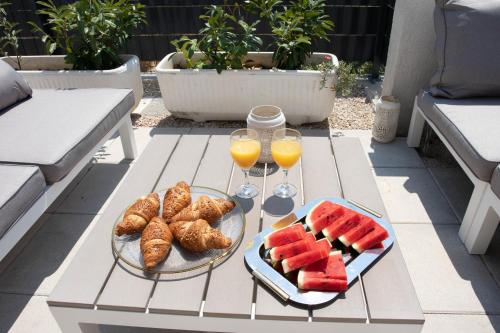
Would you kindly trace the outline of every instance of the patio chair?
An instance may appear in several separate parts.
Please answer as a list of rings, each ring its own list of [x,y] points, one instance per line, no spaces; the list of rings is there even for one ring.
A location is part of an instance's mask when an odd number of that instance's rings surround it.
[[[133,91],[126,89],[103,89],[31,90],[25,80],[7,64],[0,60],[0,262],[29,229],[91,160],[95,153],[115,132],[119,130],[126,159],[136,158],[136,147],[129,112],[134,104]]]
[[[459,0],[455,1],[437,0],[435,11],[436,52],[438,67],[427,91],[422,90],[416,97],[407,140],[409,148],[419,146],[424,123],[428,123],[449,150],[475,186],[458,234],[471,254],[482,254],[486,251],[500,220],[500,82],[498,78],[500,74],[500,45],[498,41],[498,32],[500,28],[500,3],[477,0]]]

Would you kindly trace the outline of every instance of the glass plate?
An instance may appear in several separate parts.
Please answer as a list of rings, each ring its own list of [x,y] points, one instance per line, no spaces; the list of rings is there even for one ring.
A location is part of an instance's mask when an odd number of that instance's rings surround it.
[[[232,241],[232,245],[226,249],[214,249],[201,253],[194,253],[184,249],[174,240],[170,252],[165,260],[152,270],[147,270],[147,272],[169,274],[182,273],[204,269],[208,270],[208,268],[211,264],[218,265],[236,249],[243,236],[246,221],[243,210],[237,201],[227,194],[211,188],[196,186],[191,186],[191,194],[193,203],[202,195],[206,195],[212,198],[221,198],[234,201],[236,205],[234,209],[220,220],[214,223],[212,227],[219,229],[226,237],[230,237]],[[117,236],[114,232],[116,224],[120,222],[123,218],[125,209],[115,223],[112,230],[112,245],[114,253],[122,260],[129,265],[135,268],[146,271],[143,264],[143,260],[140,248],[140,234]],[[166,190],[158,192],[161,204],[160,209],[160,215],[163,208],[163,200]]]

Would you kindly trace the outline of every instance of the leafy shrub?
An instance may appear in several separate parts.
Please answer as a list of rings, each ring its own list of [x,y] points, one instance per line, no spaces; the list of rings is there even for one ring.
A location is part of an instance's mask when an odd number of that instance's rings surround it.
[[[79,0],[74,3],[56,6],[52,0],[36,1],[42,8],[36,12],[47,17],[47,26],[50,32],[46,32],[40,27],[34,23],[30,22],[36,32],[40,33],[42,41],[45,45],[48,53],[53,54],[57,49],[66,54],[65,61],[73,65],[73,69],[80,70],[102,70],[115,68],[124,63],[118,54],[121,49],[130,38],[133,30],[146,22],[143,4],[125,0]]]
[[[218,73],[227,69],[239,69],[243,67],[243,59],[250,50],[256,50],[262,45],[262,41],[259,37],[255,36],[255,26],[260,22],[257,21],[252,24],[247,24],[244,20],[235,18],[236,16],[226,12],[223,7],[215,5],[208,7],[205,15],[200,16],[200,19],[205,22],[204,27],[198,32],[202,36],[200,40],[192,39],[185,36],[178,40],[171,42],[176,48],[177,52],[181,52],[186,60],[188,68],[199,67],[216,69]],[[193,63],[192,58],[196,51],[202,52],[204,56],[200,63]]]
[[[10,47],[14,50],[15,55],[18,69],[21,69],[21,57],[19,54],[19,39],[18,37],[21,30],[17,29],[18,23],[9,21],[7,17],[7,12],[4,8],[11,4],[9,3],[0,3],[0,53],[4,54],[4,55],[10,57],[6,49]]]

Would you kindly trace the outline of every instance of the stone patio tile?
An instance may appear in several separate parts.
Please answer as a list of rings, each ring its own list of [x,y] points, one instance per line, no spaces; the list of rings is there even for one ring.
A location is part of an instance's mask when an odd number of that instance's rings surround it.
[[[34,294],[47,296],[52,290],[91,229],[93,224],[97,220],[96,215],[55,214],[50,216],[30,242],[0,276],[0,292],[16,293],[29,295]]]
[[[474,315],[463,315],[441,314],[426,314],[424,327],[421,333],[492,333],[500,331],[500,316]]]
[[[74,189],[64,200],[56,210],[57,213],[90,214],[99,214],[105,207],[106,201],[110,198],[127,172],[131,168],[131,164],[112,164],[96,163]]]
[[[46,303],[46,297],[42,296],[30,296],[10,294],[0,294],[0,332],[23,333],[56,333],[61,332]]]
[[[95,154],[94,158],[97,163],[133,163],[133,161],[125,160],[121,143],[121,138],[118,136],[107,145],[102,148]],[[149,142],[151,138],[150,133],[153,128],[141,127],[139,128],[134,128],[134,132],[138,153],[139,154],[141,153]]]
[[[482,256],[485,263],[493,276],[500,286],[500,227],[498,227],[488,249],[485,255]]]
[[[422,223],[445,224],[458,224],[459,222],[449,205],[429,173],[426,169],[410,168],[374,168],[377,183],[390,219],[392,223]]]
[[[458,237],[458,226],[450,225],[408,224],[395,224],[394,228],[411,277],[424,313],[433,312],[441,313],[494,314],[500,315],[500,288],[493,279],[479,256],[469,255]]]
[[[451,168],[427,168],[444,194],[450,205],[460,220],[462,219],[464,215],[473,190],[473,185],[461,168],[457,167]]]
[[[346,136],[358,137],[359,138],[370,163],[372,167],[394,167],[417,168],[423,168],[424,164],[415,149],[407,147],[406,138],[398,137],[389,144],[380,143],[372,139],[372,135],[370,130],[348,130],[338,131],[332,130],[333,133],[339,132]]]

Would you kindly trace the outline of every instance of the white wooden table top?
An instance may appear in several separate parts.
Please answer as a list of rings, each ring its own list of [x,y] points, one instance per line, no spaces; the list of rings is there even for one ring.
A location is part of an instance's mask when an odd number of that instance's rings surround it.
[[[287,213],[314,198],[322,196],[339,196],[358,202],[384,215],[385,209],[361,145],[356,138],[330,137],[328,130],[303,131],[303,153],[301,162],[289,171],[289,181],[299,188],[298,194],[291,200],[282,200],[272,196],[273,186],[282,180],[282,172],[270,172],[277,169],[271,165],[261,165],[262,176],[251,176],[251,181],[261,189],[260,195],[252,200],[239,200],[246,213],[247,224],[243,240],[233,254],[225,262],[208,272],[191,278],[174,280],[161,274],[147,275],[116,259],[111,249],[111,229],[123,209],[141,195],[170,187],[182,179],[192,184],[210,187],[233,194],[236,187],[243,183],[243,173],[233,163],[229,153],[229,129],[198,129],[177,129],[158,131],[122,182],[109,205],[66,271],[48,300],[50,306],[93,309],[97,311],[104,309],[136,312],[206,317],[300,321],[423,324],[424,318],[399,248],[397,241],[389,252],[353,284],[345,294],[332,303],[317,309],[307,309],[284,303],[254,279],[245,266],[243,257],[244,245],[262,228],[270,225]]]

